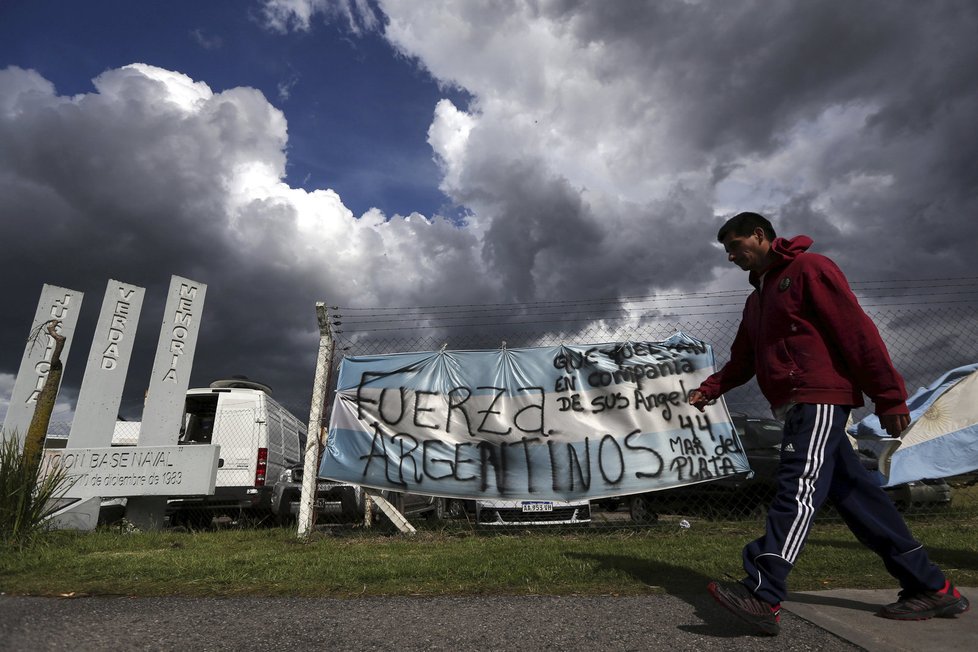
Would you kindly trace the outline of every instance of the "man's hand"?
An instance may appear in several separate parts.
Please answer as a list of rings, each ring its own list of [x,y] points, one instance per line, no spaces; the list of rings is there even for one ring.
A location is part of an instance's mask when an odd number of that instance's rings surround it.
[[[701,412],[703,412],[705,407],[709,402],[702,392],[697,389],[692,391],[688,396],[688,403],[696,408]]]
[[[909,426],[910,422],[909,414],[890,414],[879,416],[880,424],[891,437],[898,438],[902,435],[903,431]]]

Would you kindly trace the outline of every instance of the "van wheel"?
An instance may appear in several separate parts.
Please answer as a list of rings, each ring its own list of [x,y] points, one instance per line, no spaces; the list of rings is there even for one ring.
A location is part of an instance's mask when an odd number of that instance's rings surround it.
[[[268,527],[277,524],[277,520],[274,514],[269,510],[255,509],[244,509],[239,512],[237,520],[230,516],[223,515],[214,520],[218,528],[225,527],[236,527],[244,529],[255,529],[263,527]]]
[[[446,499],[439,497],[434,499],[433,508],[427,514],[428,519],[434,521],[440,521],[445,520],[447,512],[446,505]]]
[[[354,486],[348,491],[344,491],[341,495],[341,508],[344,519],[356,522],[361,522],[364,520],[365,504],[365,495],[362,489],[358,486]]]
[[[281,527],[291,527],[296,525],[297,521],[297,516],[288,512],[280,513],[274,515],[274,523]]]
[[[465,517],[465,505],[463,500],[457,499],[447,499],[446,502],[445,514],[446,518],[455,519]]]
[[[632,521],[637,524],[644,525],[650,525],[658,522],[659,516],[655,511],[652,503],[649,498],[643,495],[638,495],[631,498],[629,502],[629,513]]]
[[[171,527],[183,527],[190,531],[202,531],[210,529],[212,525],[212,514],[206,510],[199,510],[190,509],[176,511],[171,517]]]

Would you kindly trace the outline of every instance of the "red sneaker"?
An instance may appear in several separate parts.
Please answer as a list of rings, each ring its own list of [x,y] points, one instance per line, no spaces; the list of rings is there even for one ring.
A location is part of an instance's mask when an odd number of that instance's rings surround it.
[[[950,618],[967,611],[970,606],[969,601],[947,580],[942,590],[933,591],[909,592],[905,590],[900,592],[897,602],[884,606],[877,614],[882,617],[899,620],[924,620],[936,617]]]
[[[746,586],[738,582],[729,584],[723,584],[713,581],[708,584],[707,589],[719,604],[744,621],[750,624],[761,633],[772,636],[777,635],[780,630],[780,604],[772,605],[755,596]]]

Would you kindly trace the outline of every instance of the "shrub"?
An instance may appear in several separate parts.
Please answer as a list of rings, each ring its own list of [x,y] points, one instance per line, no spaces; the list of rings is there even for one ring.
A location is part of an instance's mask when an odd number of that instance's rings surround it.
[[[57,509],[58,501],[71,486],[70,478],[60,466],[49,472],[42,471],[44,465],[39,465],[21,450],[18,437],[4,437],[0,448],[0,540],[6,545],[26,546],[33,542],[38,534],[44,530],[46,518]]]

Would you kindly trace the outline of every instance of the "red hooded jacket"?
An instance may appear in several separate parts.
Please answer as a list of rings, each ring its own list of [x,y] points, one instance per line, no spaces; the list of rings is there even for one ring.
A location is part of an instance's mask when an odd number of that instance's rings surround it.
[[[812,244],[811,237],[800,235],[792,239],[776,238],[770,248],[777,258],[766,270],[762,281],[753,271],[749,279],[755,290],[747,299],[741,323],[731,349],[731,361],[704,381],[698,390],[710,401],[757,376],[759,387],[773,409],[792,403],[820,403],[858,407],[863,405],[863,392],[873,400],[876,414],[908,414],[904,381],[895,369],[876,327],[859,305],[840,269],[825,256],[805,252]]]

